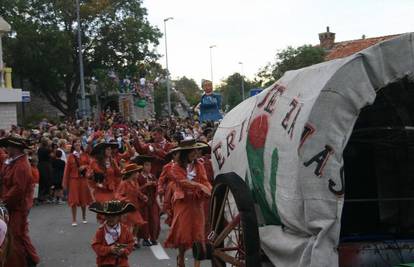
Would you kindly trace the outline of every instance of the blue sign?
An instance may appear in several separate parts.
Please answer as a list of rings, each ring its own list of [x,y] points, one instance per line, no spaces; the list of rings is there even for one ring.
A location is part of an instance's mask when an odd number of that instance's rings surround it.
[[[250,92],[250,96],[254,96],[260,93],[261,91],[262,93],[262,89],[260,88],[253,88],[255,89],[251,89]]]
[[[22,101],[23,103],[27,103],[31,102],[31,98],[30,91],[22,91]]]

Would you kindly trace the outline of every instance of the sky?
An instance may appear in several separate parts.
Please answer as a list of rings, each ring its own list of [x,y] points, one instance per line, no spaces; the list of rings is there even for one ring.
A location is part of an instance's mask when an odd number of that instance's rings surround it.
[[[164,32],[164,18],[173,17],[174,19],[167,22],[168,59],[170,73],[173,78],[184,76],[192,78],[200,85],[201,79],[211,79],[210,62],[210,45],[217,45],[212,49],[213,81],[215,85],[228,76],[236,72],[243,73],[248,78],[253,78],[258,71],[269,62],[273,61],[277,52],[289,46],[297,47],[306,44],[319,44],[318,33],[326,31],[326,27],[330,25],[330,31],[336,33],[336,41],[360,39],[363,34],[366,38],[414,31],[414,0],[290,0],[286,1],[272,0],[143,0],[148,12],[148,20]],[[165,68],[165,41],[163,36],[157,49],[162,56],[159,61]]]

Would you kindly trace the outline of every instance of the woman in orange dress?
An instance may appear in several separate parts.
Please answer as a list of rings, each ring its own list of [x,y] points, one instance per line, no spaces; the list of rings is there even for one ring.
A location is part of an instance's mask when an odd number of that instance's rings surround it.
[[[91,152],[92,159],[90,164],[89,181],[89,185],[93,193],[93,197],[95,202],[104,202],[112,200],[115,200],[115,193],[121,180],[121,172],[118,165],[112,157],[112,148],[118,145],[117,143],[111,143],[101,142],[94,146]],[[102,221],[100,217],[98,213],[98,221]]]
[[[171,168],[174,163],[178,161],[179,152],[174,149],[166,156],[166,160],[170,160],[168,161],[170,162],[163,166],[163,167],[162,171],[158,180],[157,188],[157,192],[161,199],[163,198],[169,181],[171,176],[170,171]]]
[[[72,144],[72,153],[68,156],[63,178],[62,185],[64,190],[68,190],[68,204],[71,208],[72,212],[72,226],[77,226],[77,207],[81,207],[82,213],[82,219],[84,224],[88,223],[87,222],[86,217],[86,207],[92,203],[92,198],[90,190],[88,186],[87,172],[90,161],[88,154],[83,152],[81,143],[80,139],[75,139]]]
[[[177,259],[177,266],[184,267],[184,259],[185,251],[192,247],[194,242],[205,243],[205,217],[203,205],[205,199],[209,197],[211,193],[211,186],[207,179],[206,173],[203,164],[197,160],[198,154],[198,149],[205,148],[205,144],[197,143],[193,140],[182,141],[176,150],[180,152],[178,162],[173,164],[170,171],[174,179],[168,183],[166,199],[163,203],[167,203],[166,212],[172,214],[172,221],[170,231],[164,246],[170,248],[178,248],[179,252]],[[200,266],[200,261],[195,261],[194,266]]]
[[[140,212],[140,209],[148,199],[140,190],[139,184],[137,180],[138,173],[143,167],[136,164],[128,164],[122,171],[123,179],[120,184],[116,193],[117,200],[130,203],[135,206],[136,210],[133,212],[127,214],[123,219],[123,223],[127,225],[130,229],[134,237],[135,245],[137,247],[139,246],[137,236],[140,227],[148,223],[143,219],[143,218]]]

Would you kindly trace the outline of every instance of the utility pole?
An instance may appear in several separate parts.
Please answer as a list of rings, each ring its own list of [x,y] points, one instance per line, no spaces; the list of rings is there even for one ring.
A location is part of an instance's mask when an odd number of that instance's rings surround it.
[[[171,97],[170,93],[171,89],[170,78],[170,74],[168,64],[168,58],[167,39],[167,31],[166,22],[173,19],[173,17],[169,17],[164,19],[164,28],[165,46],[165,54],[166,60],[167,78],[167,93],[168,109],[168,113],[170,117],[172,114],[171,101]]]
[[[76,8],[77,18],[78,30],[77,34],[78,44],[78,51],[79,67],[80,85],[81,101],[81,105],[80,109],[81,117],[83,118],[87,117],[87,111],[85,91],[84,74],[83,58],[82,47],[81,33],[82,33],[80,17],[80,4],[79,0],[76,0]]]
[[[212,49],[216,47],[216,45],[211,45],[209,46],[210,50],[210,61],[211,77],[212,89],[214,89],[213,73],[213,62],[212,53]]]
[[[244,83],[244,67],[243,62],[239,62],[239,63],[241,66],[241,78],[242,78],[241,82],[242,98],[242,102],[245,98],[245,94]]]

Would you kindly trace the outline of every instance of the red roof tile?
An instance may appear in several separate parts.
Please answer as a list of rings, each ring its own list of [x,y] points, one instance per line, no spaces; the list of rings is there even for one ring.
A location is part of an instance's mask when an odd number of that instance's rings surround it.
[[[394,34],[396,35],[391,35],[378,37],[370,38],[355,40],[346,41],[335,43],[332,49],[329,50],[325,58],[327,61],[329,60],[346,57],[351,55],[371,46],[383,41],[399,36],[401,34]]]

